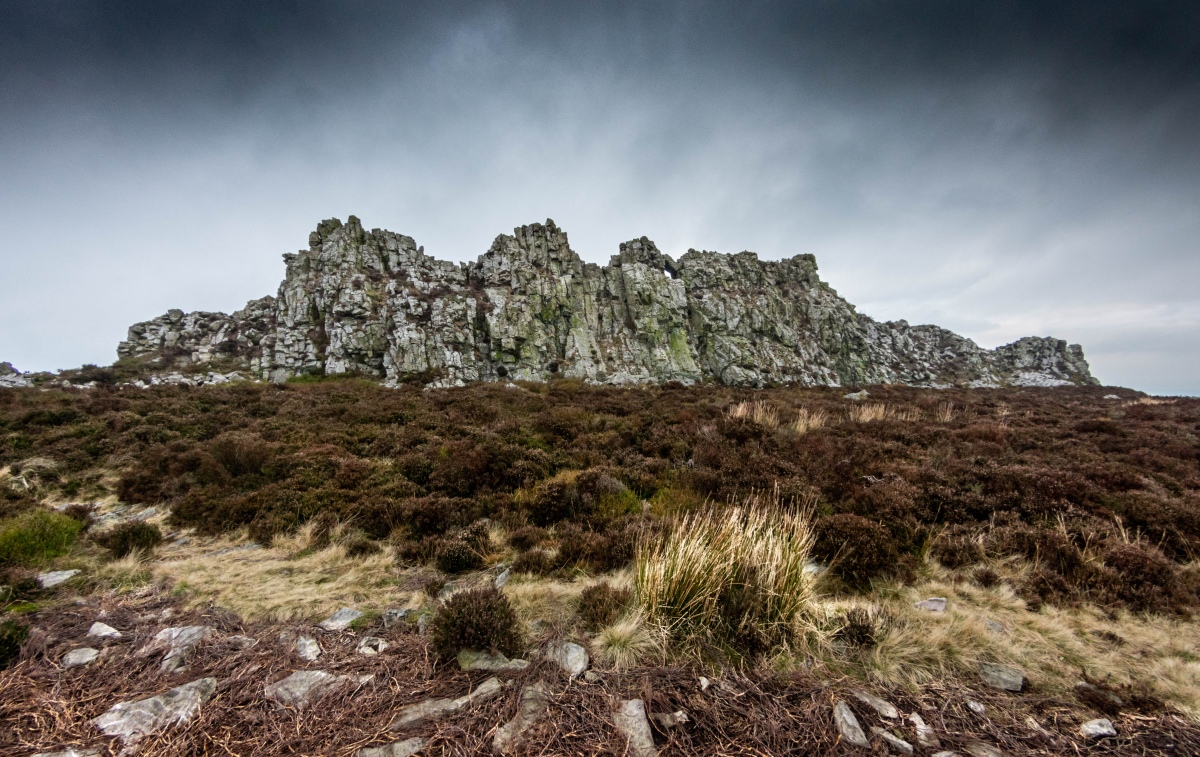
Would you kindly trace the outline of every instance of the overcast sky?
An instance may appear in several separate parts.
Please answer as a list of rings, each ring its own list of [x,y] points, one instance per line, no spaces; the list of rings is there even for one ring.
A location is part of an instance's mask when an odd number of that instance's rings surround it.
[[[357,214],[365,225],[409,234],[437,258],[471,260],[515,226],[553,217],[585,259],[604,264],[622,241],[645,235],[676,258],[689,248],[755,252],[768,260],[813,252],[823,278],[868,316],[944,325],[991,348],[1028,334],[1081,342],[1095,374],[1106,383],[1161,393],[1200,394],[1200,2],[869,2],[483,3],[115,2],[0,0],[0,357],[27,371],[111,362],[128,325],[173,308],[231,311],[276,289],[284,271],[279,255],[303,247],[319,219]]]

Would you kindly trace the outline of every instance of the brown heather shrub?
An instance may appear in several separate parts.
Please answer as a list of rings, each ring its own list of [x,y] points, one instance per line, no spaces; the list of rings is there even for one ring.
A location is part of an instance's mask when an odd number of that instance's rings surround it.
[[[0,670],[4,670],[12,664],[19,655],[21,647],[29,635],[28,626],[14,619],[9,618],[0,621]]]
[[[478,569],[483,566],[483,561],[478,552],[462,539],[444,539],[436,552],[436,562],[438,569],[445,573],[455,574]]]
[[[868,587],[872,579],[891,576],[897,568],[899,553],[891,534],[879,524],[857,515],[849,514],[840,514],[819,519],[815,525],[814,556],[829,563],[831,571],[851,587],[860,589]]]
[[[1156,550],[1136,544],[1118,544],[1108,549],[1103,556],[1104,566],[1116,574],[1104,587],[1112,598],[1139,612],[1182,613],[1195,602],[1196,596],[1190,596],[1179,576],[1179,571],[1176,565]]]
[[[420,539],[412,540],[405,539],[395,542],[397,557],[404,563],[411,565],[420,565],[428,563],[434,559],[443,540],[436,536],[427,536]]]
[[[889,614],[865,607],[853,607],[846,610],[841,618],[841,624],[833,636],[839,640],[853,647],[872,648],[899,622]]]
[[[514,559],[511,568],[516,573],[525,573],[539,576],[548,574],[554,570],[554,562],[546,551],[538,549],[531,549],[523,552]]]
[[[616,621],[623,611],[631,605],[633,595],[630,589],[615,588],[605,581],[586,588],[580,595],[578,613],[586,630],[595,631]]]
[[[125,522],[103,533],[92,537],[97,544],[109,550],[113,558],[122,558],[134,552],[149,552],[159,545],[163,540],[162,534],[157,526],[140,521],[135,520]]]
[[[512,656],[520,650],[521,640],[517,618],[508,601],[500,591],[489,586],[459,592],[450,597],[433,618],[431,632],[432,644],[437,655],[443,661],[453,660],[462,649],[497,652]]]
[[[548,533],[543,529],[532,526],[524,526],[514,531],[508,535],[508,543],[510,547],[519,551],[526,551],[545,542],[548,537]]]
[[[971,529],[963,527],[952,527],[943,532],[932,544],[932,555],[943,565],[948,568],[955,569],[962,568],[980,562],[985,556],[983,546],[974,536]]]

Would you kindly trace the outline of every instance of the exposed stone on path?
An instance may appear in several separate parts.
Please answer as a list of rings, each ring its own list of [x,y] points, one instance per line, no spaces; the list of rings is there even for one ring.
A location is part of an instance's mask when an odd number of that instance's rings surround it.
[[[833,712],[835,724],[843,739],[852,744],[865,748],[869,744],[866,736],[853,712],[845,702],[839,700],[834,703]]]
[[[98,757],[101,753],[100,749],[96,748],[70,748],[63,751],[40,753],[31,756],[33,757]]]
[[[969,710],[980,717],[986,717],[986,709],[984,705],[974,700],[968,700],[966,704]]]
[[[545,656],[554,662],[572,678],[580,675],[587,669],[589,662],[588,654],[585,648],[578,644],[571,642],[556,641],[548,645]]]
[[[896,707],[890,703],[863,690],[852,690],[853,696],[876,711],[882,717],[886,719],[896,719],[900,717],[900,713]]]
[[[359,642],[356,648],[357,653],[368,656],[375,656],[380,654],[386,650],[389,645],[384,639],[378,637],[368,636],[362,638]]]
[[[461,650],[456,658],[461,670],[466,671],[517,671],[527,669],[530,663],[523,659],[510,659],[501,653],[493,654],[471,650]]]
[[[498,678],[492,676],[468,694],[456,699],[431,699],[402,708],[389,725],[388,730],[394,731],[413,726],[429,720],[450,714],[487,700],[499,694],[503,688]]]
[[[653,740],[651,728],[646,716],[644,702],[638,699],[624,701],[613,716],[615,726],[628,738],[628,748],[627,753],[635,757],[654,757],[658,752]]]
[[[507,567],[495,578],[494,585],[497,588],[503,588],[507,583],[511,575],[511,567]]]
[[[916,608],[929,612],[939,614],[945,612],[947,607],[947,599],[942,597],[935,597],[919,601],[915,603]]]
[[[225,641],[242,650],[251,648],[257,644],[259,640],[242,635],[231,635],[226,638]]]
[[[1088,721],[1080,726],[1080,733],[1086,738],[1091,740],[1117,736],[1117,732],[1112,722],[1109,719],[1103,718]]]
[[[62,659],[62,664],[64,668],[73,668],[87,665],[94,661],[99,655],[99,651],[93,648],[84,647],[72,650],[66,653]]]
[[[1004,753],[998,748],[993,745],[980,741],[976,741],[968,744],[964,747],[965,751],[973,757],[1004,757]]]
[[[264,687],[264,697],[280,705],[302,709],[311,703],[345,686],[353,684],[362,685],[372,680],[373,676],[360,676],[336,675],[320,670],[297,671],[286,677]]]
[[[299,657],[309,662],[314,661],[320,657],[322,650],[318,642],[310,637],[305,636],[301,636],[296,639],[293,649]]]
[[[941,745],[933,728],[928,725],[920,714],[914,712],[910,714],[908,720],[914,727],[916,732],[918,744],[922,747],[928,749],[938,748]]]
[[[1025,677],[1023,672],[1010,666],[992,663],[980,663],[980,669],[983,680],[991,687],[1014,692],[1020,692],[1024,689]]]
[[[215,692],[217,684],[215,678],[202,678],[145,699],[118,703],[91,722],[107,735],[120,738],[125,745],[132,745],[144,737],[190,719]]]
[[[165,648],[167,651],[160,665],[160,669],[165,672],[176,672],[184,667],[199,643],[211,636],[213,629],[209,626],[186,626],[164,628],[144,647],[138,653],[144,655],[152,654]]]
[[[892,750],[910,757],[914,752],[913,746],[908,742],[894,735],[891,732],[877,726],[872,726],[871,732],[882,739]]]
[[[61,584],[79,574],[82,571],[75,569],[70,570],[54,571],[37,575],[37,580],[43,589],[51,588]]]
[[[392,608],[384,611],[381,617],[385,629],[390,627],[406,619],[412,612],[411,608],[398,609]]]
[[[355,757],[410,757],[423,749],[426,743],[426,739],[418,737],[412,738],[378,747],[363,748],[356,752]]]
[[[328,618],[317,625],[324,630],[331,632],[336,632],[344,630],[350,626],[353,622],[363,615],[363,612],[350,608],[342,608]]]
[[[493,751],[497,754],[506,754],[509,750],[518,746],[525,731],[535,723],[548,709],[548,695],[544,685],[539,682],[522,689],[518,711],[514,718],[497,729],[493,741]]]
[[[116,629],[102,622],[94,622],[89,629],[87,636],[99,638],[121,638],[123,634]]]
[[[650,716],[653,721],[661,728],[665,730],[679,726],[690,722],[690,718],[685,711],[681,710],[672,713],[655,713]]]

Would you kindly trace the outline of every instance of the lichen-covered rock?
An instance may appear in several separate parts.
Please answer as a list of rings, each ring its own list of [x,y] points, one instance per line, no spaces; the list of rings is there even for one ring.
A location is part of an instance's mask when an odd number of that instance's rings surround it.
[[[730,255],[692,249],[675,261],[644,237],[624,243],[606,267],[583,262],[553,221],[521,227],[498,238],[474,263],[453,263],[429,258],[411,237],[377,229],[368,232],[353,215],[345,222],[324,220],[310,236],[308,249],[284,255],[287,272],[276,296],[253,301],[235,314],[173,312],[131,327],[118,355],[162,365],[201,364],[220,360],[261,379],[281,380],[300,374],[356,374],[441,387],[473,381],[546,380],[557,375],[608,384],[709,381],[737,386],[900,384],[923,386],[1046,386],[1095,383],[1079,346],[1032,336],[991,351],[937,326],[911,326],[905,321],[879,323],[861,314],[818,277],[813,255],[765,262],[749,251]]]

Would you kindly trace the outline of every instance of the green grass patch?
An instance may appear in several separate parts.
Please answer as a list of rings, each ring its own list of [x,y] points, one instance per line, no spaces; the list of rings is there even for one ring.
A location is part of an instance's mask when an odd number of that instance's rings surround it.
[[[0,565],[11,566],[35,566],[43,564],[70,551],[84,525],[81,521],[47,510],[35,510],[20,515],[0,523]]]

